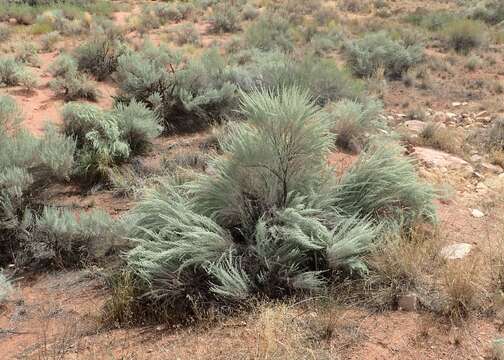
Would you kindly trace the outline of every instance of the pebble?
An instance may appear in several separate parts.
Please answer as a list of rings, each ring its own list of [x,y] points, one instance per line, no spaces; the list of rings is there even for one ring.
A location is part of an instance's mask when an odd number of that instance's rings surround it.
[[[472,209],[471,212],[472,216],[476,218],[481,218],[485,216],[485,215],[481,210],[477,209]]]

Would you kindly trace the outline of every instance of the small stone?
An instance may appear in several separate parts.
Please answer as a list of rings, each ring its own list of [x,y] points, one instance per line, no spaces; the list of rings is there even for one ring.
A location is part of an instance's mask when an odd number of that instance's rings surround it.
[[[460,102],[452,102],[452,106],[454,107],[458,107],[462,106],[462,103]]]
[[[399,296],[398,301],[398,306],[399,310],[407,311],[410,312],[415,311],[417,310],[418,300],[418,296],[414,293],[410,293]]]
[[[417,120],[409,120],[404,122],[404,126],[409,130],[416,134],[418,134],[422,132],[425,128],[427,124],[424,122]]]
[[[471,156],[470,160],[473,162],[477,162],[481,160],[482,160],[483,157],[481,155],[475,154]]]
[[[467,256],[470,252],[472,248],[472,245],[467,243],[454,243],[456,244],[449,245],[442,248],[440,252],[440,255],[447,260],[452,260],[461,259]]]
[[[8,21],[10,25],[16,25],[17,23],[17,19],[13,18],[9,18]]]
[[[504,171],[501,166],[491,164],[489,163],[482,163],[481,166],[481,168],[489,172],[491,172],[496,174],[500,174]]]
[[[471,215],[476,218],[481,218],[485,216],[485,215],[481,210],[477,209],[472,209],[471,211]]]
[[[478,112],[480,113],[475,114],[475,117],[478,118],[484,116],[488,116],[488,112],[484,110],[485,111]]]
[[[492,346],[493,358],[497,360],[504,360],[504,338],[498,338],[500,339],[496,339],[492,342]]]

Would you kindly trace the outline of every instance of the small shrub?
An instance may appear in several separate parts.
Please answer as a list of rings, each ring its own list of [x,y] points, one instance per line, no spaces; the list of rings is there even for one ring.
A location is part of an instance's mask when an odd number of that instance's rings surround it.
[[[244,35],[246,43],[251,47],[254,47],[266,51],[278,49],[284,51],[291,51],[293,48],[293,37],[290,31],[290,27],[289,22],[282,18],[273,14],[266,14],[268,15],[261,16],[247,28]]]
[[[504,3],[500,0],[488,0],[484,1],[477,2],[477,4],[467,10],[469,17],[476,20],[480,20],[492,25],[498,24],[504,21]]]
[[[376,132],[377,129],[383,129],[385,126],[383,122],[379,117],[383,107],[380,102],[371,100],[366,104],[362,104],[352,100],[341,100],[331,106],[329,112],[333,122],[333,131],[336,135],[336,145],[341,148],[357,153],[366,145],[367,137]]]
[[[153,139],[159,136],[162,131],[162,126],[158,123],[160,122],[155,113],[147,108],[144,104],[136,102],[134,99],[127,105],[119,104],[113,109],[113,114],[116,119],[119,128],[121,132],[121,136],[124,141],[129,144],[132,155],[145,153],[145,151],[149,149]]]
[[[243,7],[241,15],[243,20],[253,20],[259,16],[259,10],[253,6],[249,4],[247,4]]]
[[[63,96],[66,102],[79,99],[85,99],[95,101],[99,94],[95,84],[84,75],[78,72],[77,67],[77,62],[70,55],[64,54],[58,57],[50,67],[49,70],[55,78],[49,82],[50,88],[57,94]]]
[[[1,23],[0,26],[0,41],[5,43],[6,42],[8,41],[12,34],[12,30],[11,29],[8,25]]]
[[[492,148],[499,150],[504,150],[504,118],[497,118],[493,123],[488,131],[488,145]]]
[[[18,63],[15,59],[8,57],[0,58],[0,84],[7,86],[14,86],[19,85],[24,86],[27,90],[31,91],[38,83],[38,78],[24,67],[23,64]]]
[[[23,43],[16,51],[15,59],[19,62],[24,64],[28,64],[36,67],[40,65],[40,60],[38,56],[38,50],[34,43]]]
[[[102,210],[96,210],[74,214],[67,210],[45,207],[40,215],[36,217],[34,230],[27,249],[33,255],[32,266],[47,268],[49,266],[61,268],[68,267],[77,267],[105,256],[112,250],[125,243],[121,238],[124,233],[120,222],[116,222],[106,213]]]
[[[239,23],[239,13],[236,7],[229,3],[223,2],[225,3],[219,3],[213,10],[212,14],[209,19],[211,26],[211,31],[215,33],[234,32],[240,28]]]
[[[343,0],[340,6],[343,10],[355,13],[364,12],[369,12],[370,10],[370,2],[367,0]]]
[[[198,45],[200,44],[200,38],[199,33],[193,24],[184,24],[178,26],[174,29],[174,33],[175,41],[179,46],[187,44]]]
[[[101,36],[99,36],[76,49],[75,54],[77,61],[79,70],[87,72],[95,76],[98,81],[104,80],[115,71],[118,65],[118,57],[123,54],[125,50],[124,45],[117,40]]]
[[[461,147],[462,143],[459,135],[456,130],[441,126],[437,124],[433,123],[427,124],[419,135],[420,142],[424,145],[430,146],[437,149],[448,152],[456,154],[460,152]]]
[[[386,76],[390,78],[398,78],[410,68],[415,65],[421,62],[423,57],[423,48],[419,45],[405,46],[398,42],[391,39],[386,32],[378,32],[380,33],[369,34],[358,40],[352,43],[347,44],[346,48],[350,67],[357,76],[364,77],[370,77],[378,68],[383,67]]]
[[[107,178],[110,167],[127,160],[130,155],[129,145],[121,139],[121,133],[115,118],[111,113],[106,112],[95,106],[89,104],[69,103],[63,107],[63,126],[66,134],[75,138],[77,143],[77,174],[83,176],[86,181],[93,183]]]
[[[471,56],[467,61],[465,65],[464,65],[466,69],[467,69],[470,71],[474,71],[481,65],[481,61],[479,57],[475,56]]]
[[[449,12],[441,11],[430,12],[424,8],[419,7],[413,12],[406,16],[405,20],[410,23],[419,26],[423,27],[431,31],[437,31],[441,29],[446,26],[446,24],[457,18],[453,13]]]
[[[448,46],[458,52],[466,54],[472,49],[481,47],[486,40],[486,27],[480,22],[472,20],[464,19],[462,20],[455,20],[447,25],[443,32]]]
[[[57,31],[53,31],[43,35],[40,39],[41,43],[41,48],[43,51],[50,52],[55,50],[55,47],[57,43],[61,40],[61,37]]]

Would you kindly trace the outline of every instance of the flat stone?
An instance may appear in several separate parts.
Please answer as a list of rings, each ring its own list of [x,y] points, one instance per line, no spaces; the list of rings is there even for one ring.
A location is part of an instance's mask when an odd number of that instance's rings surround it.
[[[444,258],[448,260],[452,260],[461,259],[467,256],[470,252],[472,248],[472,245],[467,243],[454,243],[456,244],[449,245],[442,248],[440,252],[440,255]]]
[[[483,169],[489,172],[497,174],[501,174],[504,170],[500,166],[484,162],[480,165],[482,169]]]
[[[452,106],[454,107],[458,107],[462,106],[462,103],[460,102],[452,102]]]
[[[398,301],[398,309],[401,310],[410,312],[415,311],[417,310],[418,302],[418,296],[414,293],[410,293],[399,296]]]
[[[471,215],[476,218],[481,218],[485,216],[485,215],[481,210],[477,209],[472,209],[471,211]]]
[[[427,124],[425,122],[418,120],[409,120],[404,122],[404,126],[409,130],[414,133],[419,134],[423,131]]]
[[[419,160],[425,164],[430,167],[440,168],[444,168],[452,170],[464,170],[471,173],[473,172],[472,166],[466,161],[460,158],[442,151],[429,148],[421,147],[415,147],[413,153]]]

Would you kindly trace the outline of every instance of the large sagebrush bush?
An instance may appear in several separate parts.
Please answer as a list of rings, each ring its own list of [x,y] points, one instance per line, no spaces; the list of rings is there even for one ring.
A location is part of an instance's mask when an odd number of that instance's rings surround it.
[[[134,277],[132,283],[138,296],[132,300],[145,311],[165,313],[170,309],[189,310],[217,302],[241,302],[257,294],[280,297],[299,291],[316,291],[325,287],[335,272],[366,272],[366,264],[362,255],[377,243],[384,224],[395,230],[411,218],[433,220],[432,191],[417,181],[413,166],[396,151],[386,147],[371,149],[347,175],[335,183],[325,160],[334,143],[330,117],[319,109],[307,91],[293,87],[242,95],[241,111],[247,122],[233,126],[221,142],[223,154],[211,161],[212,175],[202,175],[197,179],[181,186],[166,184],[150,191],[130,214],[131,237],[137,246],[126,255],[128,267]]]
[[[237,7],[230,2],[225,1],[220,3],[214,7],[211,15],[209,19],[211,26],[210,30],[215,33],[235,32],[240,29],[239,20],[239,12]]]
[[[423,57],[423,47],[419,44],[405,46],[400,42],[393,40],[386,32],[382,31],[381,32],[368,34],[361,38],[346,45],[346,49],[349,65],[355,75],[362,77],[371,77],[378,69],[382,67],[386,76],[390,78],[398,78],[410,68],[422,61]]]
[[[500,0],[486,0],[482,1],[478,1],[475,5],[470,7],[467,11],[470,18],[477,20],[481,20],[489,24],[493,25],[498,24],[504,21],[504,3]]]

